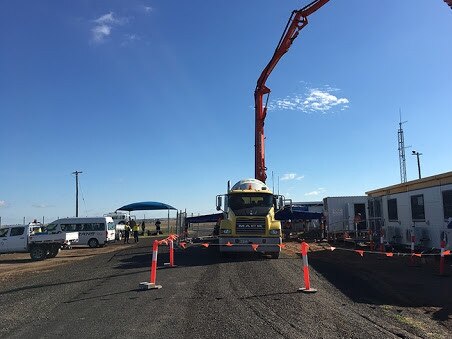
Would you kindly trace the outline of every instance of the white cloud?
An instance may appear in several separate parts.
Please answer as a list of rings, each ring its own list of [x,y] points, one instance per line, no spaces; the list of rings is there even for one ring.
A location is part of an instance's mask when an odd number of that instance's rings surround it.
[[[114,13],[112,12],[110,12],[99,17],[98,19],[94,20],[94,22],[100,25],[107,25],[122,24],[126,22],[126,20],[125,18],[121,18],[115,17]]]
[[[39,208],[47,208],[54,207],[53,205],[41,204],[33,204],[32,207]]]
[[[297,176],[297,174],[295,173],[286,173],[279,179],[283,181],[288,180],[300,180],[304,178],[304,176]]]
[[[145,12],[148,13],[154,10],[153,9],[151,6],[150,6],[143,6]]]
[[[112,12],[107,13],[92,21],[96,24],[91,30],[92,39],[95,43],[99,43],[103,42],[106,38],[110,36],[113,28],[114,27],[125,24],[128,20],[126,18],[118,17]]]
[[[111,34],[111,27],[107,25],[97,25],[99,26],[95,26],[92,30],[92,36],[94,41],[97,42],[101,42],[107,37]]]
[[[141,37],[135,34],[124,34],[124,39],[122,43],[121,42],[121,46],[126,46],[136,41],[142,40],[141,39]]]
[[[5,207],[6,205],[6,201],[2,200],[0,200],[0,207]]]
[[[323,188],[317,188],[319,189],[306,193],[305,192],[305,196],[317,196],[321,194],[325,193],[326,190]]]
[[[285,98],[273,100],[269,103],[268,108],[270,110],[297,110],[308,113],[318,112],[325,113],[334,108],[338,108],[342,111],[349,108],[349,98],[339,98],[331,93],[339,91],[339,90],[326,85],[324,89],[314,88],[306,88],[307,92],[303,95],[299,94],[294,94]]]

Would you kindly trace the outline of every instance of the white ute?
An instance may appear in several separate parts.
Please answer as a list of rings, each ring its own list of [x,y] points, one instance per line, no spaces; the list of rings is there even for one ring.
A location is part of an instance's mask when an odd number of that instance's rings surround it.
[[[34,228],[29,225],[25,226],[12,226],[0,228],[0,254],[9,253],[30,253],[32,260],[43,260],[47,258],[51,258],[56,257],[60,249],[64,245],[69,245],[74,242],[78,242],[78,233],[76,232],[54,234],[38,233],[34,233]]]

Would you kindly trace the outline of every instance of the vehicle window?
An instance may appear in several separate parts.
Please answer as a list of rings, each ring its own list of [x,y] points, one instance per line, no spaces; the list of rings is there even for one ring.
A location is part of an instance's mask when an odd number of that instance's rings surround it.
[[[47,224],[46,228],[48,232],[50,232],[55,231],[58,225],[57,223],[52,223],[48,225]]]
[[[108,230],[115,230],[115,226],[114,222],[109,222],[107,226],[108,228]]]
[[[84,226],[83,229],[85,231],[93,231],[93,225],[90,223],[86,223],[82,225]]]
[[[96,231],[101,231],[105,230],[105,225],[102,223],[93,223],[93,230]]]
[[[79,232],[82,231],[84,231],[84,224],[76,224],[76,226],[75,230]]]
[[[2,228],[4,229],[0,229],[0,237],[6,237],[8,233],[9,228]]]
[[[233,210],[235,214],[241,216],[246,215],[265,216],[273,206],[273,195],[269,194],[229,194],[228,199],[229,207]]]
[[[65,232],[72,232],[76,231],[77,225],[78,224],[61,224],[61,230]]]
[[[19,236],[24,234],[24,227],[13,227],[15,228],[11,228],[10,236]]]

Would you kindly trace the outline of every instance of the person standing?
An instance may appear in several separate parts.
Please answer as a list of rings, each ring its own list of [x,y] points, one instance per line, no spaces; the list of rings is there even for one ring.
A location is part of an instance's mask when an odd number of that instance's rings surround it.
[[[156,233],[157,235],[161,234],[161,223],[159,219],[157,219],[155,223],[156,229]]]
[[[129,222],[127,222],[124,229],[124,244],[127,243],[129,243],[130,229]]]
[[[143,220],[141,224],[142,233],[143,237],[145,233],[145,221]]]
[[[134,238],[135,243],[136,243],[140,240],[138,239],[139,233],[139,226],[135,221],[133,228],[132,227]]]

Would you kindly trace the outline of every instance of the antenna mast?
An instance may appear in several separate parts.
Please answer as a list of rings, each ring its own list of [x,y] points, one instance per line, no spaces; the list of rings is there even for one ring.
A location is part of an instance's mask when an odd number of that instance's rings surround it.
[[[404,134],[402,126],[402,124],[406,123],[407,121],[402,122],[401,113],[401,109],[399,109],[399,115],[400,119],[398,133],[398,147],[399,157],[400,173],[401,183],[403,183],[407,182],[406,169],[406,165],[405,150],[404,141]]]

